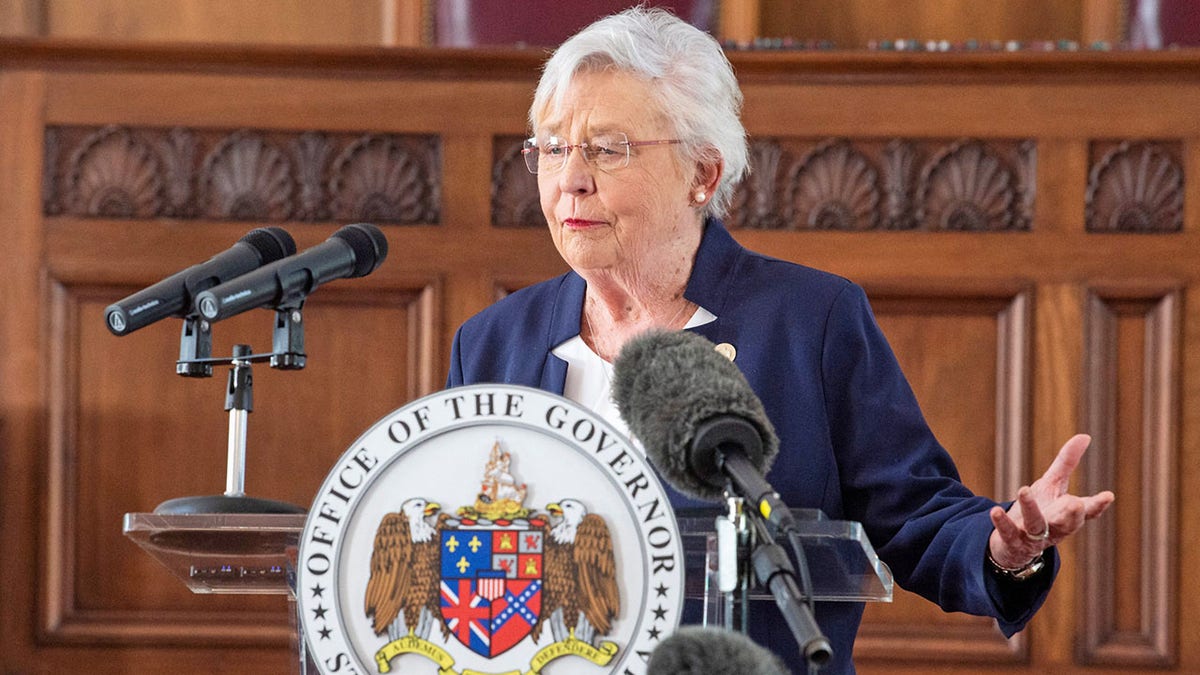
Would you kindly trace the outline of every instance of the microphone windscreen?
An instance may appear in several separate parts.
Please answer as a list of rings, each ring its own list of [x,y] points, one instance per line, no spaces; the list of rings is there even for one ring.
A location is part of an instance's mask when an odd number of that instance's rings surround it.
[[[277,227],[266,227],[254,229],[242,237],[239,241],[245,243],[258,252],[264,265],[295,254],[297,249],[293,237],[286,231]]]
[[[651,461],[667,481],[679,491],[696,498],[713,501],[722,500],[723,491],[695,474],[691,466],[690,453],[697,426],[715,416],[728,415],[743,418],[756,428],[762,440],[761,473],[766,474],[778,451],[778,439],[761,402],[736,366],[718,352],[710,341],[691,332],[654,330],[630,340],[621,351],[614,364],[613,396],[621,416],[634,436],[641,441]]]
[[[352,272],[346,278],[356,278],[368,275],[377,269],[386,258],[388,251],[388,243],[386,237],[378,227],[367,223],[354,223],[343,227],[331,235],[331,238],[339,239],[349,246],[354,256],[354,264]]]
[[[695,626],[682,626],[658,645],[652,652],[647,665],[647,673],[654,675],[787,675],[788,671],[781,659],[743,634],[723,629]]]

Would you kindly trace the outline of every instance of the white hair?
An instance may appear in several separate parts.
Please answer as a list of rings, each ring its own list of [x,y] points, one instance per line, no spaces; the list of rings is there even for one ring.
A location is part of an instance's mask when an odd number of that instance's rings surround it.
[[[705,214],[726,215],[735,188],[748,169],[746,133],[739,117],[743,99],[730,63],[716,39],[664,10],[635,7],[592,23],[562,44],[546,63],[529,112],[530,127],[536,130],[539,115],[559,104],[573,77],[579,73],[612,70],[648,80],[658,91],[656,106],[669,122],[680,140],[680,157],[687,163],[724,161],[724,172],[711,200],[705,207]]]

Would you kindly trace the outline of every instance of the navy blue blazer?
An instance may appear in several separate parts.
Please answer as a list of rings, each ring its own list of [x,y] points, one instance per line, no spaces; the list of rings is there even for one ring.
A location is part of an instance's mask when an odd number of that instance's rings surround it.
[[[1001,579],[986,568],[985,553],[992,526],[987,512],[997,502],[975,495],[961,483],[952,459],[934,437],[860,287],[844,278],[749,251],[738,244],[719,221],[708,221],[684,297],[717,315],[717,321],[692,329],[715,343],[731,343],[736,349],[736,363],[762,401],[780,439],[780,452],[767,478],[789,506],[818,508],[834,519],[858,521],[899,585],[925,597],[946,610],[995,617],[1006,637],[1020,631],[1045,599],[1059,565],[1054,549],[1048,550],[1046,570],[1023,583]],[[448,385],[503,383],[527,385],[562,394],[567,366],[550,351],[579,332],[586,281],[571,272],[509,295],[464,323],[454,337]],[[864,607],[858,603],[818,603],[816,619],[834,647],[835,658],[822,673],[854,673],[851,650]],[[761,605],[750,618],[752,637],[781,654],[797,672],[802,672],[794,639],[773,606]],[[684,496],[668,487],[675,508],[712,507]]]

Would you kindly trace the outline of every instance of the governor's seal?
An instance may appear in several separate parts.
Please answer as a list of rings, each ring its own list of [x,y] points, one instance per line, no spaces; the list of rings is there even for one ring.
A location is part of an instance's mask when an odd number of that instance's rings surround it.
[[[563,398],[537,389],[507,385],[477,385],[446,390],[412,402],[381,419],[354,442],[333,467],[312,504],[300,542],[295,593],[309,655],[322,673],[388,673],[454,675],[516,675],[586,673],[644,674],[650,653],[678,625],[683,598],[684,560],[679,530],[664,489],[639,449],[601,417]]]

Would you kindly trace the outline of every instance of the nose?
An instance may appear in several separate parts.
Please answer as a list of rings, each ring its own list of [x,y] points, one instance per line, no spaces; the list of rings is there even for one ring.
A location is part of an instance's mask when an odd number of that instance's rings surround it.
[[[559,189],[564,193],[580,196],[585,196],[595,191],[595,183],[591,165],[587,163],[582,152],[577,146],[569,150],[564,166],[559,173]]]

